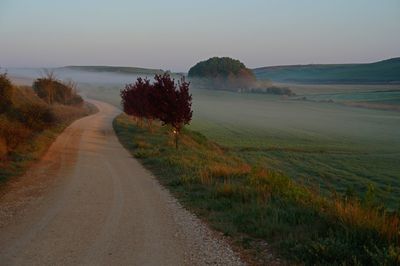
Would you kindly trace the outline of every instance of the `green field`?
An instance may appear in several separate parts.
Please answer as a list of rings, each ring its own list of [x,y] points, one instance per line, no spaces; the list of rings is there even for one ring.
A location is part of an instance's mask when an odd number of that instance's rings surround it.
[[[179,149],[175,148],[170,128],[154,122],[151,130],[147,127],[141,127],[125,114],[121,114],[113,122],[114,129],[120,141],[131,154],[139,160],[185,207],[206,221],[208,225],[230,237],[231,243],[238,246],[247,259],[251,260],[249,265],[275,265],[276,257],[285,258],[284,265],[289,265],[293,262],[305,265],[397,265],[400,261],[400,251],[398,247],[399,217],[382,210],[380,202],[376,202],[371,187],[366,198],[361,201],[350,195],[322,195],[317,191],[295,181],[283,174],[253,163],[246,163],[244,159],[238,158],[239,153],[224,149],[204,136],[195,131],[184,129],[180,136]]]
[[[199,92],[194,91],[195,102],[194,106],[195,118],[190,128],[200,132],[222,145],[230,148],[243,158],[251,162],[255,162],[271,168],[281,170],[294,178],[310,181],[314,184],[318,184],[324,189],[330,190],[334,188],[340,192],[351,191],[363,192],[370,182],[378,188],[379,195],[385,196],[387,205],[395,208],[399,205],[400,189],[400,113],[348,107],[330,103],[301,102],[281,99],[277,97],[261,95],[238,94],[226,92],[204,91]]]
[[[384,200],[390,208],[398,208],[400,195],[400,112],[350,107],[335,103],[304,101],[276,96],[256,94],[242,94],[233,92],[192,89],[194,116],[190,129],[197,131],[230,150],[248,162],[260,164],[269,168],[282,171],[295,179],[310,183],[326,192],[335,190],[342,192],[364,194],[369,184],[373,185],[379,198]],[[119,90],[121,86],[89,87],[83,90],[88,96],[119,105]],[[376,91],[374,87],[359,85],[352,90],[350,86],[321,86],[319,95],[341,93],[350,97],[356,93]],[[298,87],[296,93],[312,97],[319,94],[315,85],[308,87]],[[387,92],[380,94],[374,95],[375,99],[388,99]],[[390,95],[394,101],[398,101],[397,94]],[[387,91],[389,87],[377,88],[380,90]]]

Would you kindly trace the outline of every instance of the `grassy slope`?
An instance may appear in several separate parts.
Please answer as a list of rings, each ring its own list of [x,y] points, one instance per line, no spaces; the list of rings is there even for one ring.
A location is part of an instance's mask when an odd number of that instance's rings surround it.
[[[51,144],[64,129],[75,120],[95,112],[97,107],[87,104],[79,106],[71,106],[53,105],[52,110],[58,122],[55,125],[40,132],[36,132],[28,139],[22,142],[5,158],[0,159],[0,183],[8,180],[13,177],[19,176],[25,172],[33,162],[41,158]],[[33,92],[31,88],[25,87],[27,88],[16,88],[14,98],[17,106],[21,105],[37,103],[43,103]]]
[[[372,193],[364,202],[363,208],[358,201],[347,198],[347,202],[337,198],[326,199],[302,185],[297,184],[284,175],[255,164],[247,163],[236,155],[222,148],[194,131],[185,130],[181,138],[179,150],[175,150],[172,138],[166,128],[156,125],[151,134],[147,129],[138,128],[129,117],[122,115],[114,119],[114,128],[122,144],[149,169],[159,178],[160,182],[171,190],[184,205],[209,222],[211,226],[227,235],[232,237],[233,241],[253,255],[254,261],[263,264],[271,262],[268,256],[271,250],[289,260],[311,264],[342,264],[365,263],[394,265],[400,262],[400,252],[398,235],[399,221],[397,217],[389,217],[372,207],[374,203]]]
[[[400,169],[399,153],[400,147],[400,132],[399,113],[345,107],[336,104],[286,100],[276,96],[242,94],[222,91],[204,90],[192,90],[194,102],[194,118],[190,128],[203,134],[213,141],[225,146],[245,160],[274,169],[283,171],[293,178],[312,181],[312,185],[320,185],[323,190],[328,191],[335,189],[342,192],[347,190],[362,194],[366,193],[369,183],[374,185],[380,198],[392,208],[399,208],[400,180],[398,176]],[[119,87],[91,87],[84,91],[91,97],[111,103],[118,107],[120,106]],[[375,90],[375,86],[341,86],[337,89],[331,85],[325,85],[323,91]],[[299,89],[304,91],[309,88],[303,86]],[[318,88],[311,87],[313,92]]]
[[[383,83],[400,82],[400,58],[394,58],[374,63],[366,64],[346,64],[324,65],[308,65],[278,66],[257,68],[253,70],[258,79],[269,79],[273,81],[282,82],[318,83],[356,83],[360,84],[365,83]]]
[[[229,148],[239,156],[249,162],[261,164],[274,169],[278,169],[297,179],[309,179],[314,185],[319,184],[325,191],[335,189],[341,192],[352,190],[362,194],[366,192],[369,182],[377,187],[378,193],[383,200],[392,208],[399,208],[400,182],[398,175],[400,168],[399,154],[400,146],[400,140],[397,136],[400,132],[399,113],[342,107],[335,104],[291,101],[282,100],[278,97],[259,95],[243,95],[226,92],[204,91],[194,91],[194,119],[190,128],[200,132],[216,142]]]

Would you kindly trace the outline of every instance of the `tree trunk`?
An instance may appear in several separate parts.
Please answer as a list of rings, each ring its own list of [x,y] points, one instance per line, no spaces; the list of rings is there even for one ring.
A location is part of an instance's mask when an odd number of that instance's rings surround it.
[[[175,139],[175,146],[178,151],[179,146],[178,148],[179,136],[180,132],[180,128],[173,128],[173,132]]]
[[[148,118],[147,120],[148,128],[151,133],[153,133],[152,120],[153,119]]]

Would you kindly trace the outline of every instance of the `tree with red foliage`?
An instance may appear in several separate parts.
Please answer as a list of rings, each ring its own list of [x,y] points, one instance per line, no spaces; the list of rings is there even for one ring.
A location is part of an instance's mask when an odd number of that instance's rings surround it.
[[[154,88],[149,79],[143,79],[139,77],[135,83],[126,85],[124,90],[121,91],[122,104],[124,112],[135,117],[139,119],[140,123],[143,118],[147,119],[150,128],[153,120],[157,118],[155,105],[151,101],[151,96],[154,92]]]
[[[189,87],[190,83],[186,82],[183,77],[177,85],[174,79],[172,79],[168,73],[163,75],[156,75],[155,78],[153,100],[156,105],[156,114],[158,119],[165,125],[171,125],[175,139],[176,148],[178,148],[178,141],[180,132],[184,125],[189,124],[192,118],[192,111],[191,107],[192,103],[192,97],[189,93]]]
[[[152,85],[148,79],[138,78],[135,83],[126,85],[124,90],[121,91],[122,105],[124,112],[139,119],[139,124],[144,117],[148,122],[151,130],[151,121],[155,119],[159,119],[163,125],[171,125],[175,139],[175,145],[178,149],[178,143],[179,135],[184,125],[187,125],[192,119],[192,96],[189,92],[189,83],[183,78],[176,84],[169,74],[165,73],[164,75],[157,75],[154,77],[155,81]]]
[[[175,139],[176,148],[178,148],[178,143],[179,135],[184,125],[188,124],[191,120],[192,116],[192,111],[191,107],[192,103],[192,97],[189,93],[189,83],[183,78],[177,83],[172,79],[168,73],[154,76],[155,81],[152,85],[148,79],[138,78],[135,83],[126,85],[124,90],[121,91],[122,104],[124,112],[137,118],[141,121],[144,117],[148,122],[151,130],[151,121],[154,119],[158,119],[165,125],[171,125]]]

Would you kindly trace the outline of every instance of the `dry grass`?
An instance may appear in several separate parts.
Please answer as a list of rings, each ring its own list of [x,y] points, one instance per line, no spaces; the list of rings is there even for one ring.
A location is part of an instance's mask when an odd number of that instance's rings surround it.
[[[136,143],[139,149],[143,149],[150,148],[150,143],[149,145],[146,141],[142,140],[138,140]]]
[[[214,181],[210,173],[207,169],[201,169],[198,174],[200,177],[200,182],[202,185],[206,185],[209,186],[213,184],[214,182]]]
[[[226,163],[209,163],[211,164],[207,167],[212,177],[219,178],[227,178],[238,177],[249,174],[251,171],[251,166],[247,164],[243,163],[239,163],[238,165],[229,165]]]
[[[318,191],[298,182],[279,172],[246,163],[233,154],[192,131],[186,131],[181,138],[179,151],[172,145],[168,145],[172,138],[167,129],[158,126],[152,134],[141,128],[136,127],[127,117],[122,115],[114,121],[114,127],[122,143],[134,153],[141,151],[141,161],[158,176],[162,182],[184,200],[182,202],[201,214],[217,228],[227,234],[237,238],[239,242],[244,238],[266,241],[289,258],[297,262],[313,265],[324,265],[328,264],[347,265],[373,263],[381,263],[389,265],[400,262],[399,234],[400,230],[399,215],[388,213],[379,208],[366,204],[359,200],[324,196]]]
[[[338,219],[342,223],[354,228],[358,228],[364,230],[379,232],[379,234],[390,242],[394,242],[400,245],[400,220],[398,216],[388,214],[377,208],[365,208],[358,200],[344,201],[341,199],[336,199],[331,204],[330,208],[326,210],[332,216]]]

